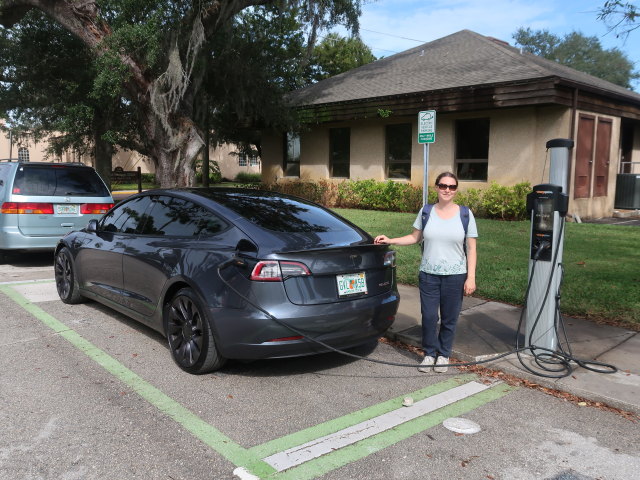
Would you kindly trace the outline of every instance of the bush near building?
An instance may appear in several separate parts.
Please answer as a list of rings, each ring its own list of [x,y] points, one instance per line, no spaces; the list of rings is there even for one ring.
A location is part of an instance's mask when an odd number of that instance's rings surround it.
[[[416,213],[422,206],[422,188],[406,183],[390,181],[382,182],[371,180],[348,180],[337,184],[324,180],[316,182],[296,181],[276,183],[269,185],[261,185],[265,189],[295,195],[331,208],[345,208]],[[526,196],[531,190],[530,184],[526,182],[507,187],[493,182],[487,189],[471,188],[459,191],[455,202],[470,207],[476,217],[506,220],[523,220],[528,218],[526,210]],[[429,203],[433,203],[438,199],[434,187],[429,187]]]

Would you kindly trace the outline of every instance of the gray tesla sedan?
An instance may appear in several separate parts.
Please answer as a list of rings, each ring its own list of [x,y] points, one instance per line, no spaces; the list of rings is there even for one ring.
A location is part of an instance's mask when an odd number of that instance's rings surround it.
[[[219,369],[227,359],[256,359],[300,356],[353,347],[374,340],[383,334],[394,321],[399,301],[395,280],[395,252],[384,245],[374,245],[370,235],[330,210],[302,199],[278,193],[252,190],[187,188],[148,191],[131,197],[82,230],[70,233],[61,239],[55,250],[55,276],[58,293],[63,302],[73,304],[86,298],[100,302],[165,334],[173,358],[179,367],[190,373],[199,374]]]

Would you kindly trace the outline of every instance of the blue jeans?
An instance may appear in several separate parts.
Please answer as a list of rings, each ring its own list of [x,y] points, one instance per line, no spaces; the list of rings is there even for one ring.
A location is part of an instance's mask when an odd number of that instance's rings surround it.
[[[449,275],[433,275],[420,271],[419,276],[419,283],[422,319],[422,344],[425,355],[434,357],[439,356],[450,357],[454,338],[456,324],[462,306],[463,290],[467,275],[463,274]],[[440,312],[440,328],[438,333],[438,312]]]

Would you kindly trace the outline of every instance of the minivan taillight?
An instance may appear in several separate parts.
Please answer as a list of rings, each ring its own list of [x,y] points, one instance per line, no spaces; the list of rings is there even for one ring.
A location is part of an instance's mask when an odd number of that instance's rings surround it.
[[[292,276],[307,276],[312,274],[305,265],[299,262],[283,261],[260,261],[254,267],[251,274],[250,279],[256,281],[282,281],[282,280]]]
[[[86,204],[82,204],[80,208],[80,214],[104,214],[109,210],[115,205],[112,203],[88,203]]]
[[[4,214],[53,214],[53,204],[49,203],[23,202],[3,202],[0,212]]]

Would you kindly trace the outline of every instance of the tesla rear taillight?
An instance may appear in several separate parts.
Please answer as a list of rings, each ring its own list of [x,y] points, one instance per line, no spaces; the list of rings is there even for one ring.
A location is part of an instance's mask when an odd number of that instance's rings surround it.
[[[82,204],[80,208],[80,214],[104,214],[113,207],[114,203],[89,203],[85,204]]]
[[[4,214],[53,214],[53,204],[49,203],[23,202],[3,202],[0,212]]]
[[[394,251],[390,251],[385,253],[384,260],[384,266],[395,267],[396,265],[396,252]]]
[[[307,276],[312,274],[305,265],[299,262],[281,261],[260,261],[255,266],[251,274],[250,279],[256,281],[282,281],[287,278],[293,276]]]

